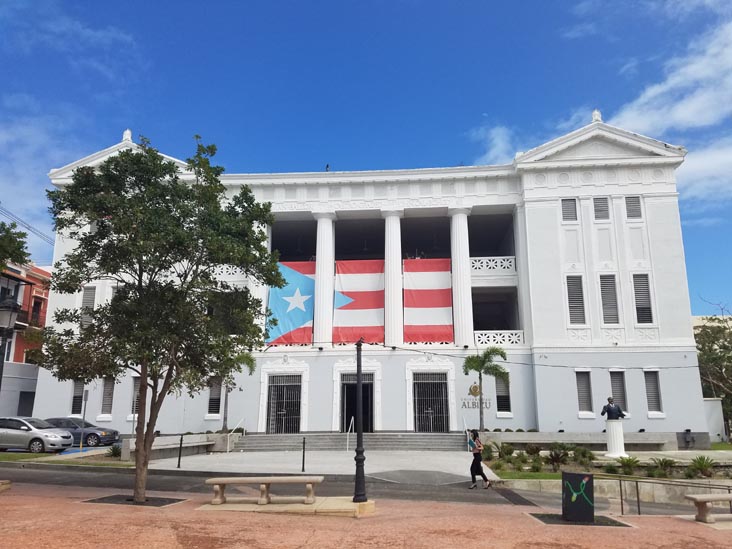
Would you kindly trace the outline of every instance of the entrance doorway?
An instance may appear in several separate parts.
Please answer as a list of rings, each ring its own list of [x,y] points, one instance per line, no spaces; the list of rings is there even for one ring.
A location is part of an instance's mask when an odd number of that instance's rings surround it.
[[[419,373],[415,372],[413,376],[413,388],[414,422],[416,432],[449,432],[449,413],[447,373]]]
[[[301,381],[301,375],[274,375],[269,377],[268,388],[267,419],[267,434],[300,433]]]
[[[33,416],[33,409],[35,394],[35,392],[28,392],[22,391],[19,393],[18,410],[18,416]]]
[[[355,432],[356,398],[356,373],[343,373],[341,376],[341,417],[340,428],[341,432],[347,432],[353,419],[354,424],[351,429]],[[373,413],[374,377],[373,373],[362,373],[363,432],[373,432]]]

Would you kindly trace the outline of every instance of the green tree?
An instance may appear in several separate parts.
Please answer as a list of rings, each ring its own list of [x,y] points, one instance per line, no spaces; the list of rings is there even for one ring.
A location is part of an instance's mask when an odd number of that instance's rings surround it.
[[[281,287],[276,254],[268,253],[265,226],[273,221],[269,204],[258,204],[246,185],[235,195],[227,197],[220,176],[224,169],[210,164],[216,147],[204,146],[196,136],[197,150],[183,173],[174,162],[165,159],[144,139],[139,147],[121,152],[95,168],[78,168],[68,186],[48,192],[55,228],[78,243],[56,266],[52,280],[53,290],[71,295],[91,281],[110,280],[117,288],[111,301],[92,309],[64,309],[55,313],[56,326],[45,329],[41,365],[51,370],[58,379],[83,381],[134,374],[140,378],[136,435],[134,502],[144,502],[149,458],[158,416],[167,394],[198,393],[216,376],[227,386],[244,365],[252,372],[255,361],[248,351],[263,344],[261,302],[246,289],[217,280],[216,271],[226,266],[239,268],[251,283]]]
[[[20,264],[24,264],[29,262],[29,257],[26,246],[26,241],[27,233],[17,230],[17,225],[14,223],[7,224],[0,221],[0,271],[4,270],[9,262]]]
[[[721,397],[725,417],[728,421],[732,416],[732,317],[729,310],[724,307],[720,307],[720,315],[716,316],[705,317],[703,325],[696,328],[695,337],[698,353],[698,360],[704,395],[706,397]]]
[[[479,390],[479,426],[480,432],[484,430],[483,390],[483,376],[486,375],[503,380],[508,381],[508,372],[501,366],[493,361],[499,356],[506,361],[506,353],[501,347],[488,347],[482,354],[469,356],[464,360],[463,367],[464,374],[467,375],[471,372],[478,372]]]

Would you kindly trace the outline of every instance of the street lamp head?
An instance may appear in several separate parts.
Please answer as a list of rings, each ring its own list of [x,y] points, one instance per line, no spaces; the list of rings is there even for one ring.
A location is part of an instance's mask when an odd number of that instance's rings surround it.
[[[20,308],[20,305],[12,298],[7,298],[0,303],[0,329],[4,329],[13,330]]]

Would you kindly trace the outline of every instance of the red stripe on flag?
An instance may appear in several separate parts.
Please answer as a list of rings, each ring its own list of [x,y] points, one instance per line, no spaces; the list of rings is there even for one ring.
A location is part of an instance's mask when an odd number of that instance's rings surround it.
[[[384,309],[384,290],[378,290],[374,291],[360,291],[340,292],[344,295],[354,300],[346,305],[338,308],[338,310],[354,310],[377,309]]]
[[[306,326],[291,331],[285,334],[268,344],[272,346],[290,344],[308,344],[312,343],[313,335],[313,330],[312,326]]]
[[[403,272],[451,272],[451,261],[448,257],[444,259],[413,259],[403,260]]]
[[[336,274],[379,274],[384,273],[384,260],[350,260],[346,261],[336,261]]]
[[[309,275],[315,275],[316,263],[313,261],[304,262],[306,261],[296,261],[292,262],[281,262],[281,264],[302,274]]]
[[[405,326],[404,333],[404,339],[405,343],[447,342],[452,343],[454,338],[452,325],[411,325]]]
[[[449,288],[445,289],[413,290],[404,289],[404,308],[444,308],[452,306],[452,290]]]
[[[333,343],[356,343],[362,336],[366,343],[384,343],[384,326],[374,326],[372,327],[334,327],[333,332]]]

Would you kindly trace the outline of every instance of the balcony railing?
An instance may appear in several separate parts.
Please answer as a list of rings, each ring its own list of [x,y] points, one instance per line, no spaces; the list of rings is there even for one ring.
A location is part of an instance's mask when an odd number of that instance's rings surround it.
[[[474,275],[512,275],[516,274],[516,267],[515,256],[504,256],[502,257],[475,257],[471,258],[471,270]]]
[[[476,347],[501,346],[524,345],[524,332],[521,330],[505,330],[503,331],[475,331],[474,333],[475,343]]]

